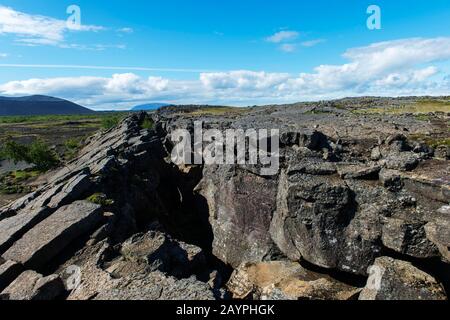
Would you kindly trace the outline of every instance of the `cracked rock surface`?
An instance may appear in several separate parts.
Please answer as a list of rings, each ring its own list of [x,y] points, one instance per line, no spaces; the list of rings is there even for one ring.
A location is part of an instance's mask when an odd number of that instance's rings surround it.
[[[450,281],[450,162],[442,147],[434,149],[414,139],[420,134],[449,135],[442,128],[449,115],[438,114],[428,123],[406,115],[357,115],[347,110],[328,105],[312,108],[307,104],[251,108],[244,113],[205,114],[192,107],[179,109],[165,108],[153,114],[139,113],[130,115],[116,127],[92,136],[76,158],[61,168],[48,173],[43,179],[44,183],[32,193],[0,209],[0,287],[2,299],[136,300],[179,299],[354,299],[447,299]],[[280,129],[280,166],[275,175],[261,175],[261,167],[246,165],[199,165],[177,166],[169,159],[174,144],[169,137],[174,130],[184,128],[193,133],[194,121],[203,121],[203,127],[223,131],[230,129]],[[374,268],[383,269],[378,288],[370,285]],[[153,129],[142,129],[142,122],[151,118]]]

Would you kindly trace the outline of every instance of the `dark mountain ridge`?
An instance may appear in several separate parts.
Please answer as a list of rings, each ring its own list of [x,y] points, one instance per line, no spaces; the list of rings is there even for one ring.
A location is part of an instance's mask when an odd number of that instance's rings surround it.
[[[90,114],[96,112],[69,101],[62,99],[48,96],[38,95],[31,95],[33,96],[15,97],[0,97],[0,116],[15,116],[48,115],[57,115],[80,114]]]

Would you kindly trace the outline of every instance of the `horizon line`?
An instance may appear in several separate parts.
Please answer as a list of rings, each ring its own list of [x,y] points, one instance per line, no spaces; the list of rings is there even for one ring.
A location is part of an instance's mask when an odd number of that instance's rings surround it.
[[[172,68],[167,68],[145,67],[135,67],[113,66],[103,66],[83,65],[49,64],[0,64],[0,67],[9,68],[41,68],[64,69],[81,69],[104,70],[118,70],[141,71],[148,71],[169,72],[192,73],[201,73],[224,72],[220,70],[196,69]]]

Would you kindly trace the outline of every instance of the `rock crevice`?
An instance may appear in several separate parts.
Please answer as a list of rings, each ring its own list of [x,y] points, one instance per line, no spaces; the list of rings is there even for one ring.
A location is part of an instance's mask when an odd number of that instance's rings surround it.
[[[448,207],[450,185],[446,178],[448,160],[434,159],[427,148],[417,148],[403,135],[392,133],[384,139],[337,137],[327,130],[299,126],[275,112],[263,115],[251,112],[240,117],[182,116],[164,110],[151,116],[145,113],[132,114],[115,128],[92,136],[77,158],[47,176],[47,182],[33,193],[0,210],[0,288],[4,299],[50,299],[64,297],[70,299],[221,299],[231,297],[261,299],[400,299],[407,298],[446,299],[442,283],[448,289],[448,278],[441,270],[450,270],[449,251],[450,214]],[[246,165],[178,166],[169,161],[173,145],[169,138],[173,130],[183,128],[192,132],[195,120],[203,121],[206,127],[220,130],[280,126],[280,170],[275,176],[262,176],[259,168]],[[381,278],[381,289],[374,291],[370,285],[373,267],[387,270]],[[143,120],[154,122],[154,129],[142,129]],[[430,270],[421,268],[422,261]]]

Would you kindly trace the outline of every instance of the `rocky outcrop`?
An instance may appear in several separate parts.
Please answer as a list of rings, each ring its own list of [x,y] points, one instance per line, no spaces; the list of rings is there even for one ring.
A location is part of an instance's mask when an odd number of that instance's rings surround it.
[[[275,246],[270,236],[269,229],[273,213],[276,209],[276,180],[265,178],[241,169],[226,167],[207,167],[203,174],[204,178],[196,189],[207,200],[209,211],[209,219],[214,237],[212,245],[213,249],[213,254],[226,263],[237,268],[242,262],[257,262],[263,260],[274,252]]]
[[[66,272],[73,266],[79,268],[77,273],[80,277],[76,286],[70,288],[69,300],[85,300],[89,299],[106,300],[181,300],[208,300],[215,299],[225,294],[208,284],[209,276],[208,266],[201,249],[172,239],[163,233],[152,231],[148,233],[136,235],[114,248],[105,241],[100,242],[81,251],[64,265],[60,270],[61,277],[67,280],[73,275]]]
[[[39,269],[43,267],[59,254],[73,241],[94,228],[99,222],[101,218],[100,213],[100,206],[86,201],[79,201],[67,206],[62,207],[49,217],[37,225],[28,232],[3,254],[5,258],[19,262],[27,268],[34,269]]]
[[[167,110],[151,115],[141,113],[132,115],[122,121],[117,127],[89,138],[85,147],[76,158],[60,169],[47,174],[45,183],[32,193],[0,209],[0,287],[3,298],[16,299],[66,298],[71,299],[221,299],[230,297],[260,299],[357,299],[363,285],[347,279],[370,279],[373,266],[385,269],[380,291],[366,286],[360,297],[365,299],[446,298],[441,282],[448,291],[449,280],[433,270],[450,268],[449,217],[450,184],[447,159],[434,158],[431,149],[413,142],[398,129],[408,127],[418,132],[434,129],[430,126],[399,117],[395,126],[388,119],[364,118],[342,111],[319,116],[294,106],[287,108],[270,107],[238,115],[208,116]],[[280,128],[280,168],[274,175],[266,176],[258,165],[196,165],[176,166],[169,157],[174,145],[169,134],[178,127],[193,132],[194,121],[203,121],[205,128],[219,129]],[[142,129],[143,120],[154,122],[154,129]],[[426,272],[418,270],[418,265],[430,265]]]

